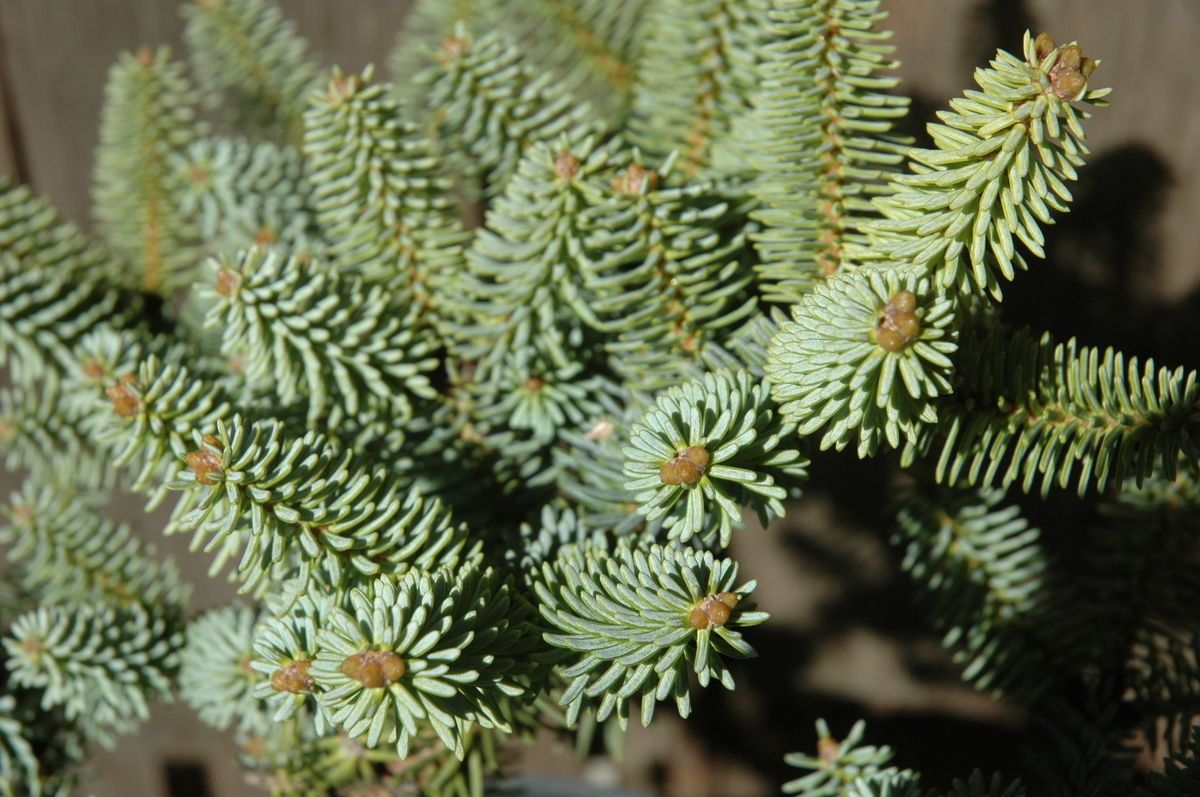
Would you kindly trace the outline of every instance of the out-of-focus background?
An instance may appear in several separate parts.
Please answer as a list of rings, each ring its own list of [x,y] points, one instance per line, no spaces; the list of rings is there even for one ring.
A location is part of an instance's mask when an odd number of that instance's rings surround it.
[[[712,689],[699,695],[687,726],[664,707],[651,730],[632,729],[618,765],[581,763],[542,744],[523,753],[522,770],[547,775],[575,775],[667,797],[753,797],[776,793],[785,775],[781,754],[814,745],[813,719],[825,715],[839,734],[858,716],[870,720],[871,740],[898,748],[900,764],[926,770],[934,782],[977,765],[996,770],[1014,764],[1024,718],[963,687],[913,599],[887,540],[886,485],[893,476],[887,463],[856,463],[851,456],[818,455],[811,488],[789,517],[765,530],[752,525],[736,537],[733,554],[760,584],[757,596],[773,620],[750,635],[762,658],[736,667],[737,692]],[[1079,41],[1086,53],[1104,61],[1093,83],[1113,86],[1112,108],[1100,111],[1088,129],[1094,153],[1078,187],[1076,205],[1049,235],[1048,260],[1020,279],[1004,306],[1009,317],[1172,364],[1200,367],[1194,332],[1200,313],[1200,67],[1194,44],[1200,40],[1200,1],[1178,0],[884,0],[902,63],[903,91],[915,98],[911,132],[969,84],[971,72],[999,47],[1018,48],[1025,28]],[[107,69],[120,50],[164,43],[181,53],[182,22],[176,0],[0,0],[0,170],[49,196],[68,217],[89,226],[89,188],[101,95]],[[103,797],[233,797],[262,794],[243,785],[231,740],[202,726],[185,706],[160,706],[140,735],[96,756],[90,793]],[[410,0],[279,0],[326,63],[354,71],[371,62],[382,65],[408,10]],[[197,587],[197,610],[231,599],[233,587],[205,579],[207,556],[188,553],[182,538],[160,539],[161,518],[143,516],[139,499],[130,498],[117,511],[180,561]],[[16,486],[0,471],[0,490]]]

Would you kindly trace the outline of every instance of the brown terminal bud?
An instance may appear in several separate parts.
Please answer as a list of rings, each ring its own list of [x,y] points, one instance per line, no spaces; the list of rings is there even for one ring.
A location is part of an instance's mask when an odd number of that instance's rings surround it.
[[[573,180],[580,170],[581,162],[575,156],[568,152],[562,152],[556,157],[554,165],[555,171],[558,177],[565,181]]]
[[[149,67],[153,65],[155,58],[154,52],[148,47],[142,46],[137,52],[136,56],[139,63],[144,67]]]
[[[218,270],[216,281],[216,289],[217,293],[223,296],[230,297],[234,295],[239,289],[242,278],[237,272],[227,268],[223,267]]]
[[[1059,99],[1070,101],[1080,96],[1086,88],[1088,79],[1098,65],[1096,61],[1083,55],[1079,45],[1071,44],[1061,48],[1056,61],[1049,71],[1050,86],[1046,91]]]
[[[875,340],[878,346],[888,352],[899,352],[919,337],[921,330],[920,320],[915,311],[917,304],[915,295],[912,291],[904,290],[895,294],[885,306],[877,322],[875,333]]]
[[[388,686],[400,679],[407,672],[404,660],[394,652],[381,650],[370,650],[354,654],[344,659],[340,668],[343,674],[369,688],[380,688]]]
[[[837,740],[827,737],[818,740],[818,758],[823,764],[832,765],[838,761],[840,750],[840,744]]]
[[[197,482],[203,484],[210,484],[214,483],[210,476],[214,473],[222,472],[222,459],[221,454],[208,447],[202,447],[186,454],[185,459],[188,468],[195,474]],[[206,442],[212,445],[212,441],[206,438]]]
[[[545,386],[545,381],[540,378],[535,376],[531,376],[524,381],[523,386],[525,391],[532,393],[540,392]]]
[[[651,191],[657,188],[659,181],[659,174],[653,170],[649,170],[638,164],[631,164],[625,171],[613,179],[613,189],[619,193],[630,195],[639,195],[645,190]]]
[[[1055,48],[1055,43],[1052,37],[1048,34],[1044,32],[1037,35],[1035,42],[1035,46],[1036,54],[1039,60],[1046,58]]]
[[[470,49],[470,40],[464,37],[447,37],[442,40],[441,47],[442,54],[446,60],[457,59],[464,55]]]
[[[114,411],[118,416],[127,418],[136,416],[140,409],[140,399],[136,391],[126,383],[122,382],[111,386],[106,390],[106,395],[112,405]]]
[[[660,479],[664,484],[675,485],[681,484],[688,486],[696,484],[703,475],[710,460],[710,453],[702,446],[692,446],[679,452],[675,456],[663,463],[660,469]]]
[[[271,677],[271,687],[277,691],[299,694],[311,691],[315,683],[309,672],[311,662],[307,660],[294,660],[275,671]]]
[[[4,419],[0,419],[0,440],[7,442],[11,441],[16,436],[16,428],[11,423]]]
[[[347,75],[339,72],[331,78],[327,91],[328,99],[335,102],[351,98],[362,87],[362,81],[358,75]]]
[[[272,228],[268,226],[263,226],[257,231],[255,239],[255,244],[262,246],[268,246],[276,242],[278,237],[276,231]]]
[[[82,368],[85,376],[93,381],[102,379],[105,375],[106,371],[104,365],[98,361],[90,359],[83,363]]]
[[[729,620],[740,599],[739,594],[728,592],[724,592],[704,597],[689,613],[688,624],[696,630],[704,630],[725,625]]]

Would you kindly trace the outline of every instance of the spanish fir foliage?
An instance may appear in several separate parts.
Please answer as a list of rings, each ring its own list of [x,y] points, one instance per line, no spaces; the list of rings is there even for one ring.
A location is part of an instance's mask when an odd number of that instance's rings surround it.
[[[1044,256],[1042,225],[1053,224],[1053,212],[1064,212],[1073,197],[1066,183],[1074,180],[1087,152],[1082,124],[1090,115],[1075,103],[1103,104],[1109,90],[1089,87],[1089,80],[1099,62],[1084,56],[1077,44],[1058,46],[1045,34],[1035,39],[1027,34],[1020,57],[1001,50],[989,67],[975,71],[979,89],[968,91],[927,127],[935,148],[909,151],[911,174],[896,177],[891,192],[876,203],[884,219],[871,225],[871,257],[921,266],[942,289],[1001,296],[1000,279],[1009,280],[1028,266],[1019,244],[1035,256]]]
[[[647,36],[635,87],[630,128],[631,140],[646,152],[659,156],[678,151],[684,172],[691,176],[711,165],[714,147],[732,133],[734,121],[748,111],[759,80],[757,66],[769,37],[767,30],[768,0],[745,0],[731,3],[724,0],[662,0],[654,4],[647,23],[651,31]]]
[[[474,37],[461,26],[443,41],[436,63],[415,78],[427,86],[424,103],[433,120],[432,124],[452,162],[489,194],[499,193],[514,172],[523,153],[534,143],[553,143],[564,137],[569,145],[602,131],[587,104],[571,94],[550,73],[540,72],[527,62],[515,40],[498,31]]]
[[[764,225],[754,240],[763,262],[759,266],[763,291],[771,301],[795,303],[818,282],[856,264],[850,250],[867,242],[863,224],[879,214],[871,200],[886,193],[886,178],[902,160],[906,141],[892,130],[907,109],[908,99],[890,92],[900,81],[889,73],[896,67],[887,33],[876,29],[874,23],[885,16],[877,0],[778,0],[771,5],[766,29],[771,41],[762,48],[761,84],[753,102],[752,123],[756,132],[747,155],[759,178],[752,189],[761,206],[754,217]]]
[[[441,277],[460,266],[463,245],[456,201],[450,195],[451,178],[446,174],[429,138],[401,113],[386,84],[372,83],[370,69],[362,75],[346,75],[335,69],[324,92],[316,93],[305,119],[304,150],[307,170],[314,185],[313,202],[321,230],[330,244],[330,254],[338,270],[356,273],[369,282],[385,283],[393,293],[419,305],[430,305]]]
[[[153,293],[169,293],[187,285],[199,254],[197,231],[179,200],[185,188],[185,174],[176,167],[176,160],[202,131],[193,106],[193,91],[182,64],[172,60],[168,49],[124,53],[109,73],[94,173],[94,197],[97,226],[122,263],[121,283]]]
[[[879,0],[421,0],[390,58],[393,84],[322,63],[271,0],[195,0],[185,6],[187,58],[149,49],[120,56],[109,75],[95,167],[96,240],[28,189],[0,179],[0,449],[22,481],[0,516],[0,797],[63,796],[84,774],[89,745],[134,730],[156,702],[178,693],[206,723],[235,736],[248,780],[281,797],[477,797],[505,792],[516,746],[541,734],[588,753],[598,740],[617,751],[631,713],[648,725],[663,702],[685,717],[712,710],[699,690],[733,687],[786,652],[764,632],[753,581],[730,556],[763,537],[738,530],[751,514],[764,525],[785,517],[809,475],[809,445],[889,460],[908,471],[893,498],[896,557],[965,681],[1031,718],[1032,763],[1019,773],[970,772],[944,787],[900,766],[856,724],[840,742],[819,722],[815,754],[794,754],[785,793],[837,797],[997,797],[1192,793],[1200,767],[1190,729],[1200,717],[1195,544],[1200,493],[1196,374],[1132,354],[1005,325],[1001,289],[1040,256],[1088,153],[1083,125],[1108,92],[1092,85],[1098,61],[1042,33],[999,53],[928,129],[931,146],[913,149],[897,130],[907,110]],[[163,531],[182,534],[243,589],[238,602],[195,612],[178,569],[109,513],[130,490],[169,514]],[[1158,775],[1135,768],[1135,740],[1159,740],[1169,762]],[[1036,501],[1055,493],[1089,499],[1065,522]]]
[[[270,137],[299,140],[307,95],[316,78],[317,66],[309,54],[307,43],[294,31],[294,27],[272,0],[196,0],[182,8],[187,24],[184,35],[189,48],[197,82],[208,95],[209,103],[233,114],[232,123]]]

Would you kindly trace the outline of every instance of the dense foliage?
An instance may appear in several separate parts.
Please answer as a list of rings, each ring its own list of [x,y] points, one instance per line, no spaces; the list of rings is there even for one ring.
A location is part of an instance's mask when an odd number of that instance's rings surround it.
[[[278,795],[410,794],[482,797],[505,777],[503,747],[547,727],[586,748],[670,707],[687,718],[696,689],[735,687],[731,661],[755,657],[755,627],[769,620],[727,549],[752,514],[763,524],[784,515],[809,475],[808,445],[888,458],[907,468],[894,539],[906,570],[969,683],[1044,717],[1064,742],[1026,779],[1047,794],[1194,794],[1199,753],[1187,730],[1200,711],[1194,560],[1200,420],[1196,374],[1004,324],[1000,303],[1008,283],[1036,264],[1087,154],[1083,125],[1109,92],[1091,84],[1097,61],[1043,33],[996,55],[915,146],[895,128],[906,113],[878,0],[420,0],[390,62],[393,83],[322,67],[271,0],[196,0],[185,8],[190,69],[166,50],[122,54],[109,75],[95,174],[97,237],[88,237],[25,188],[0,182],[0,359],[12,382],[0,397],[0,444],[27,481],[4,508],[0,680],[0,796],[65,795],[91,742],[133,730],[155,698],[179,692],[205,722],[237,734],[249,775]],[[861,724],[839,741],[820,723],[817,753],[787,759],[805,771],[783,789],[802,795],[1016,797],[1035,787],[969,770],[946,792],[891,764],[891,750],[864,746]],[[166,532],[187,534],[242,591],[243,601],[195,615],[177,570],[102,513],[111,490],[135,491],[172,509]],[[1097,495],[1103,511],[1068,576],[1049,541],[1004,491]],[[1124,743],[1137,728],[1175,753],[1163,776],[1135,776]],[[1087,697],[1050,711],[1061,694]]]

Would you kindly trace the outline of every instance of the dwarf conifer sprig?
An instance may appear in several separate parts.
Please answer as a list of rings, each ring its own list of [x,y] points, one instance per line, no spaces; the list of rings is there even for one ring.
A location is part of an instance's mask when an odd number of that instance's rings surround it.
[[[426,98],[424,81],[413,79],[424,71],[440,62],[441,49],[447,38],[462,34],[473,40],[495,30],[505,30],[511,33],[509,27],[513,21],[512,9],[508,3],[500,4],[487,0],[416,0],[405,18],[401,29],[387,59],[388,72],[394,92],[406,107],[420,107]]]
[[[501,704],[505,698],[521,697],[527,688],[521,677],[531,671],[531,633],[520,603],[511,595],[508,583],[493,570],[473,570],[456,573],[446,570],[432,574],[413,571],[396,580],[384,577],[351,591],[348,601],[332,610],[325,626],[318,631],[319,652],[310,672],[320,688],[318,699],[331,718],[354,738],[363,738],[368,747],[392,743],[403,758],[420,725],[431,726],[440,740],[462,760],[465,753],[462,735],[470,720],[510,732]]]
[[[433,345],[411,311],[404,311],[383,286],[368,286],[355,276],[344,277],[301,256],[287,256],[275,250],[256,248],[242,252],[236,261],[214,261],[210,269],[216,286],[210,289],[216,301],[205,323],[222,328],[224,351],[241,356],[248,380],[271,385],[280,402],[307,401],[309,422],[314,423],[335,408],[352,417],[374,407],[402,419],[411,415],[413,399],[435,397],[428,375],[438,362],[431,354]]]
[[[761,623],[768,617],[745,601],[756,586],[752,581],[736,587],[737,565],[732,560],[715,558],[711,553],[669,546],[634,546],[619,542],[611,551],[602,543],[562,548],[554,562],[546,562],[535,586],[542,616],[552,629],[543,635],[547,643],[565,653],[557,672],[570,683],[561,698],[569,725],[575,725],[583,708],[594,709],[599,722],[613,714],[624,728],[631,699],[640,698],[642,725],[651,722],[656,702],[673,698],[682,718],[690,713],[688,670],[695,672],[702,687],[715,680],[730,690],[735,685],[722,657],[747,658],[756,654],[738,630]]]
[[[885,218],[870,224],[872,256],[919,265],[929,270],[939,288],[1001,296],[1000,279],[1012,280],[1016,270],[1028,268],[1016,241],[1038,257],[1044,256],[1041,225],[1053,224],[1053,212],[1065,212],[1072,196],[1066,182],[1073,181],[1087,151],[1082,124],[1089,114],[1074,107],[1075,102],[1101,103],[1110,90],[1089,88],[1088,81],[1098,62],[1083,56],[1076,43],[1056,47],[1045,33],[1035,39],[1026,33],[1023,59],[1000,50],[990,67],[975,71],[979,89],[951,102],[951,111],[939,113],[940,122],[927,126],[936,148],[911,150],[912,174],[896,178],[892,194],[876,203]]]
[[[502,192],[525,152],[538,143],[572,149],[603,132],[602,126],[593,120],[591,107],[563,90],[557,77],[526,62],[517,43],[500,30],[474,38],[462,27],[443,41],[436,64],[417,78],[427,86],[424,100],[446,149],[453,155],[456,167],[465,169],[491,196]]]
[[[219,421],[231,416],[232,408],[224,390],[214,381],[194,376],[188,368],[177,361],[184,356],[183,349],[164,353],[175,362],[165,361],[152,352],[138,363],[136,372],[119,374],[105,389],[103,403],[94,409],[103,427],[95,436],[112,451],[114,465],[136,469],[132,488],[151,494],[150,506],[157,506],[166,496],[164,482],[173,474],[179,458],[189,451],[195,435],[212,435]]]
[[[769,0],[729,3],[722,0],[665,0],[655,3],[649,16],[649,31],[637,73],[630,124],[630,138],[642,151],[662,159],[674,150],[681,154],[683,173],[694,176],[709,163],[714,145],[730,132],[733,120],[750,111],[750,100],[758,85],[757,63],[760,49],[768,39],[766,28]]]
[[[553,562],[564,547],[589,544],[604,545],[605,534],[596,527],[590,526],[572,507],[547,504],[542,507],[537,523],[522,523],[505,549],[505,556],[508,562],[515,565],[525,574],[533,579],[537,578],[544,563]]]
[[[254,142],[240,138],[203,138],[195,142],[178,158],[174,167],[186,176],[185,191],[179,199],[181,209],[195,223],[209,252],[231,254],[255,245],[268,246],[278,244],[289,250],[310,253],[317,247],[311,228],[313,221],[309,206],[310,188],[303,171],[302,157],[297,149],[268,142]]]
[[[0,695],[0,795],[7,797],[41,797],[42,793],[39,761],[31,743],[25,736],[26,728],[17,715],[17,701],[11,694]]]
[[[465,555],[466,533],[464,525],[455,525],[440,501],[426,499],[405,480],[381,468],[371,468],[358,463],[352,453],[325,442],[317,431],[298,438],[288,436],[278,421],[249,422],[237,415],[228,424],[219,422],[216,436],[196,436],[184,459],[186,466],[168,486],[199,493],[186,513],[176,515],[177,523],[211,537],[210,548],[243,529],[246,519],[250,530],[238,569],[248,590],[269,574],[274,566],[295,555],[305,578],[320,567],[331,584],[344,584],[357,574],[398,573],[410,567],[431,568],[457,565]]]
[[[497,366],[522,365],[539,359],[558,367],[580,361],[597,347],[586,335],[596,320],[582,290],[583,214],[620,164],[617,143],[599,144],[590,139],[569,148],[565,140],[554,147],[539,144],[531,148],[503,196],[496,201],[488,216],[488,227],[479,232],[468,254],[470,277],[461,283],[467,295],[459,311],[466,322],[456,324],[455,335],[461,355],[469,359],[483,358],[477,378],[481,382],[495,381],[501,373]]]
[[[782,418],[770,397],[768,384],[754,381],[747,373],[719,372],[660,394],[656,404],[631,430],[625,452],[626,488],[635,492],[640,511],[649,522],[665,518],[663,524],[672,539],[686,541],[712,527],[708,522],[713,515],[719,516],[717,527],[721,548],[729,544],[733,528],[740,525],[743,505],[753,509],[763,524],[784,514],[783,498],[806,477],[808,460],[795,439],[795,423]]]
[[[288,595],[290,588],[286,587],[268,599],[268,611],[253,630],[254,657],[250,666],[259,674],[253,694],[258,699],[266,702],[272,712],[272,722],[279,723],[300,715],[298,719],[311,723],[318,734],[323,735],[333,727],[324,711],[314,698],[320,689],[310,672],[320,648],[317,638],[318,630],[327,623],[337,597],[330,592],[314,590],[299,591],[292,600]]]
[[[797,302],[814,284],[854,264],[848,250],[867,241],[861,229],[863,221],[878,216],[870,200],[884,191],[886,175],[901,161],[908,141],[892,131],[896,120],[906,115],[909,99],[889,93],[898,83],[888,32],[877,27],[887,17],[878,0],[777,0],[771,7],[766,31],[771,40],[762,50],[761,85],[754,101],[751,161],[760,176],[752,191],[762,207],[753,215],[765,228],[753,236],[763,262],[758,266],[761,288],[767,301]]]
[[[583,275],[591,294],[588,303],[600,330],[612,337],[606,346],[616,366],[645,389],[675,385],[683,375],[696,376],[704,365],[713,368],[735,365],[719,344],[756,311],[744,210],[721,195],[717,185],[709,180],[680,186],[659,186],[672,168],[673,157],[657,172],[634,162],[612,179],[612,190],[590,207],[583,223],[586,229]]]
[[[29,270],[12,254],[0,253],[0,366],[7,365],[14,382],[29,386],[34,380],[63,373],[73,366],[72,348],[91,331],[110,325],[121,326],[131,317],[132,311],[122,306],[119,294],[90,279],[62,277],[45,271]]]
[[[1076,488],[1081,495],[1094,485],[1097,491],[1126,479],[1142,480],[1159,470],[1170,478],[1182,460],[1190,471],[1199,454],[1197,405],[1200,389],[1195,372],[1164,368],[1115,351],[1081,346],[1073,339],[1064,344],[1030,330],[965,331],[955,361],[954,394],[937,404],[941,423],[904,452],[908,461],[924,450],[937,456],[937,479],[948,484],[1007,487],[1015,484],[1025,491]]]
[[[308,50],[308,45],[272,0],[196,0],[182,7],[187,23],[184,33],[197,79],[211,106],[232,114],[235,125],[261,135],[299,140],[302,128],[302,117],[308,93],[316,80],[317,66]]]
[[[183,640],[173,622],[136,604],[118,608],[92,603],[73,603],[36,609],[17,618],[3,642],[13,685],[41,690],[43,709],[62,708],[69,720],[82,722],[90,735],[104,742],[113,734],[127,732],[148,715],[148,701],[168,696]]]
[[[818,739],[816,756],[795,752],[784,757],[785,762],[790,766],[807,771],[805,775],[784,784],[783,791],[787,794],[799,794],[805,797],[867,797],[871,795],[890,795],[894,797],[919,797],[923,793],[916,788],[918,777],[911,772],[899,770],[890,763],[895,755],[890,748],[862,744],[867,729],[863,721],[856,722],[843,740],[834,739],[825,720],[819,719],[816,723]]]
[[[624,473],[624,448],[629,430],[651,406],[649,399],[634,394],[622,409],[599,416],[584,429],[560,432],[560,444],[553,451],[557,464],[556,485],[561,495],[570,502],[586,523],[615,535],[640,534],[646,539],[660,541],[661,521],[650,523],[638,511],[640,505],[633,491],[626,487],[627,478]],[[720,520],[715,516],[708,518],[709,525]]]
[[[180,657],[181,661],[178,681],[181,695],[204,722],[222,731],[236,727],[241,734],[261,734],[268,729],[270,721],[266,704],[255,695],[255,687],[263,678],[252,666],[255,628],[259,613],[245,604],[234,603],[210,610],[188,623]]]
[[[89,240],[78,227],[62,218],[57,210],[46,199],[31,192],[29,188],[11,183],[5,178],[0,178],[0,252],[10,253],[27,271],[48,271],[60,277],[83,277],[89,280],[117,277],[117,271],[111,255],[99,242]]]
[[[964,492],[910,490],[904,495],[898,517],[899,532],[895,540],[904,550],[903,566],[928,597],[937,626],[945,632],[944,644],[955,652],[956,661],[963,667],[963,678],[980,689],[1028,701],[1055,683],[1053,675],[1082,664],[1081,654],[1091,643],[1086,634],[1080,639],[1078,614],[1069,608],[1077,597],[1051,576],[1047,552],[1040,531],[1021,517],[1018,507],[1004,504],[1002,491]]]
[[[196,229],[179,206],[179,198],[187,192],[185,175],[174,168],[175,159],[183,154],[203,127],[196,121],[191,89],[181,64],[171,61],[168,49],[123,54],[109,72],[95,169],[93,195],[98,229],[129,271],[121,276],[123,284],[153,293],[171,293],[189,283],[199,255]]]
[[[386,283],[389,290],[423,306],[433,304],[441,282],[461,269],[464,241],[457,202],[451,195],[452,181],[429,138],[409,122],[404,121],[387,84],[373,83],[370,68],[361,75],[346,75],[335,69],[325,91],[315,94],[305,118],[304,153],[314,192],[317,220],[337,268],[359,274],[369,282]]]
[[[0,451],[9,470],[27,469],[31,475],[46,483],[59,482],[87,487],[112,486],[114,470],[97,450],[74,403],[66,401],[57,378],[25,387],[15,387],[0,391]]]
[[[772,384],[772,394],[785,417],[797,423],[800,434],[811,434],[825,428],[820,447],[841,449],[854,442],[860,457],[873,455],[883,441],[894,447],[915,439],[922,426],[937,421],[933,399],[950,391],[951,355],[956,350],[953,302],[934,293],[928,280],[911,271],[858,270],[819,285],[794,307],[791,321],[783,325],[771,345],[767,368]]]
[[[111,521],[100,513],[100,508],[71,495],[60,486],[27,482],[2,510],[7,524],[0,526],[0,543],[10,546],[6,552],[8,561],[21,564],[17,575],[31,590],[35,590],[41,604],[99,602],[119,606],[141,603],[162,612],[182,615],[191,591],[172,560],[157,558],[154,549],[133,536],[128,526]]]
[[[506,427],[513,430],[526,432],[539,441],[546,442],[553,440],[561,429],[581,429],[589,419],[600,416],[606,403],[610,405],[619,388],[603,375],[589,374],[582,363],[572,363],[557,367],[541,361],[521,365],[511,364],[499,369],[496,384],[480,386],[476,398],[477,416],[482,422]]]
[[[650,13],[655,0],[632,0],[620,3],[595,3],[588,0],[517,0],[511,4],[515,19],[516,39],[522,43],[532,62],[557,75],[565,87],[576,96],[592,98],[607,119],[622,122],[629,111],[637,67],[644,52],[651,26]]]

